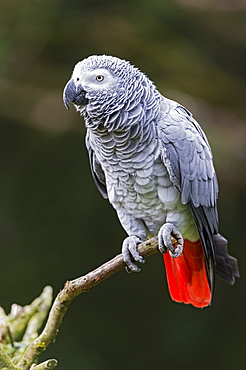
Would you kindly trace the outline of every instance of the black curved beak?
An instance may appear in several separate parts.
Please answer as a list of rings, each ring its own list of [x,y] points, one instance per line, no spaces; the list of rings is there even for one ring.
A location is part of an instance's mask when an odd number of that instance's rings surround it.
[[[69,111],[70,107],[70,103],[73,103],[77,105],[85,105],[88,103],[88,99],[85,98],[85,96],[86,92],[81,88],[77,89],[73,79],[70,79],[66,85],[63,92],[63,101],[65,106]]]

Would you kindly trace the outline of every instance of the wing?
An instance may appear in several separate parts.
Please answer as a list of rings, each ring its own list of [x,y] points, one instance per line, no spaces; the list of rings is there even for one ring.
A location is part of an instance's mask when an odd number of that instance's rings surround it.
[[[89,157],[90,166],[93,178],[95,182],[98,189],[103,197],[106,199],[108,198],[107,190],[106,186],[105,175],[100,163],[97,159],[95,153],[92,148],[90,144],[90,135],[89,131],[87,131],[86,138],[86,146],[88,151]]]
[[[163,105],[163,117],[158,124],[158,134],[162,151],[162,158],[167,168],[172,182],[179,190],[181,194],[181,200],[183,204],[188,204],[196,222],[203,246],[211,288],[213,287],[215,250],[213,235],[218,233],[218,217],[216,203],[218,195],[218,185],[216,175],[213,164],[211,149],[204,133],[199,125],[194,119],[189,111],[177,103],[164,98]]]

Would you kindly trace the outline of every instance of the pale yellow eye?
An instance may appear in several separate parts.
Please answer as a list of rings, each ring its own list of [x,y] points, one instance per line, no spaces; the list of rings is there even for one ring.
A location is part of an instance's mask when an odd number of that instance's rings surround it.
[[[98,75],[96,78],[96,80],[100,82],[104,80],[104,76],[102,75]]]

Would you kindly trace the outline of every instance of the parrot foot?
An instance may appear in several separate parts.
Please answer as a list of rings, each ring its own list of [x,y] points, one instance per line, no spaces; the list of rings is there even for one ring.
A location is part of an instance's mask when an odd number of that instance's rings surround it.
[[[159,248],[160,252],[164,254],[169,250],[170,255],[173,257],[177,257],[182,253],[183,249],[183,238],[180,232],[179,231],[173,224],[169,223],[165,223],[160,229],[158,234],[158,238]],[[176,247],[174,247],[171,241],[171,237],[174,237],[176,241]]]
[[[126,264],[126,271],[130,273],[131,272],[138,272],[142,270],[137,266],[137,265],[133,263],[133,260],[137,262],[144,263],[146,263],[145,262],[144,258],[140,255],[137,249],[137,245],[142,242],[140,238],[136,236],[129,236],[123,241],[122,250],[123,259]]]

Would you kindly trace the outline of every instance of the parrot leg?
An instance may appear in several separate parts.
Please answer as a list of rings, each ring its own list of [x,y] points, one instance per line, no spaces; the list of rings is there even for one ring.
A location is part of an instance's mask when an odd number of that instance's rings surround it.
[[[127,266],[126,267],[127,272],[138,272],[142,270],[137,266],[137,265],[132,262],[132,260],[142,263],[146,263],[145,262],[144,258],[140,255],[137,249],[137,245],[143,241],[138,237],[136,236],[129,236],[123,241],[122,250],[123,259]]]
[[[183,242],[184,244],[183,238],[181,234],[177,228],[174,225],[170,223],[165,223],[160,229],[158,235],[159,248],[160,252],[164,254],[169,250],[170,255],[173,257],[177,257],[182,253],[183,249]],[[173,236],[176,240],[176,247],[173,246],[171,239]]]

